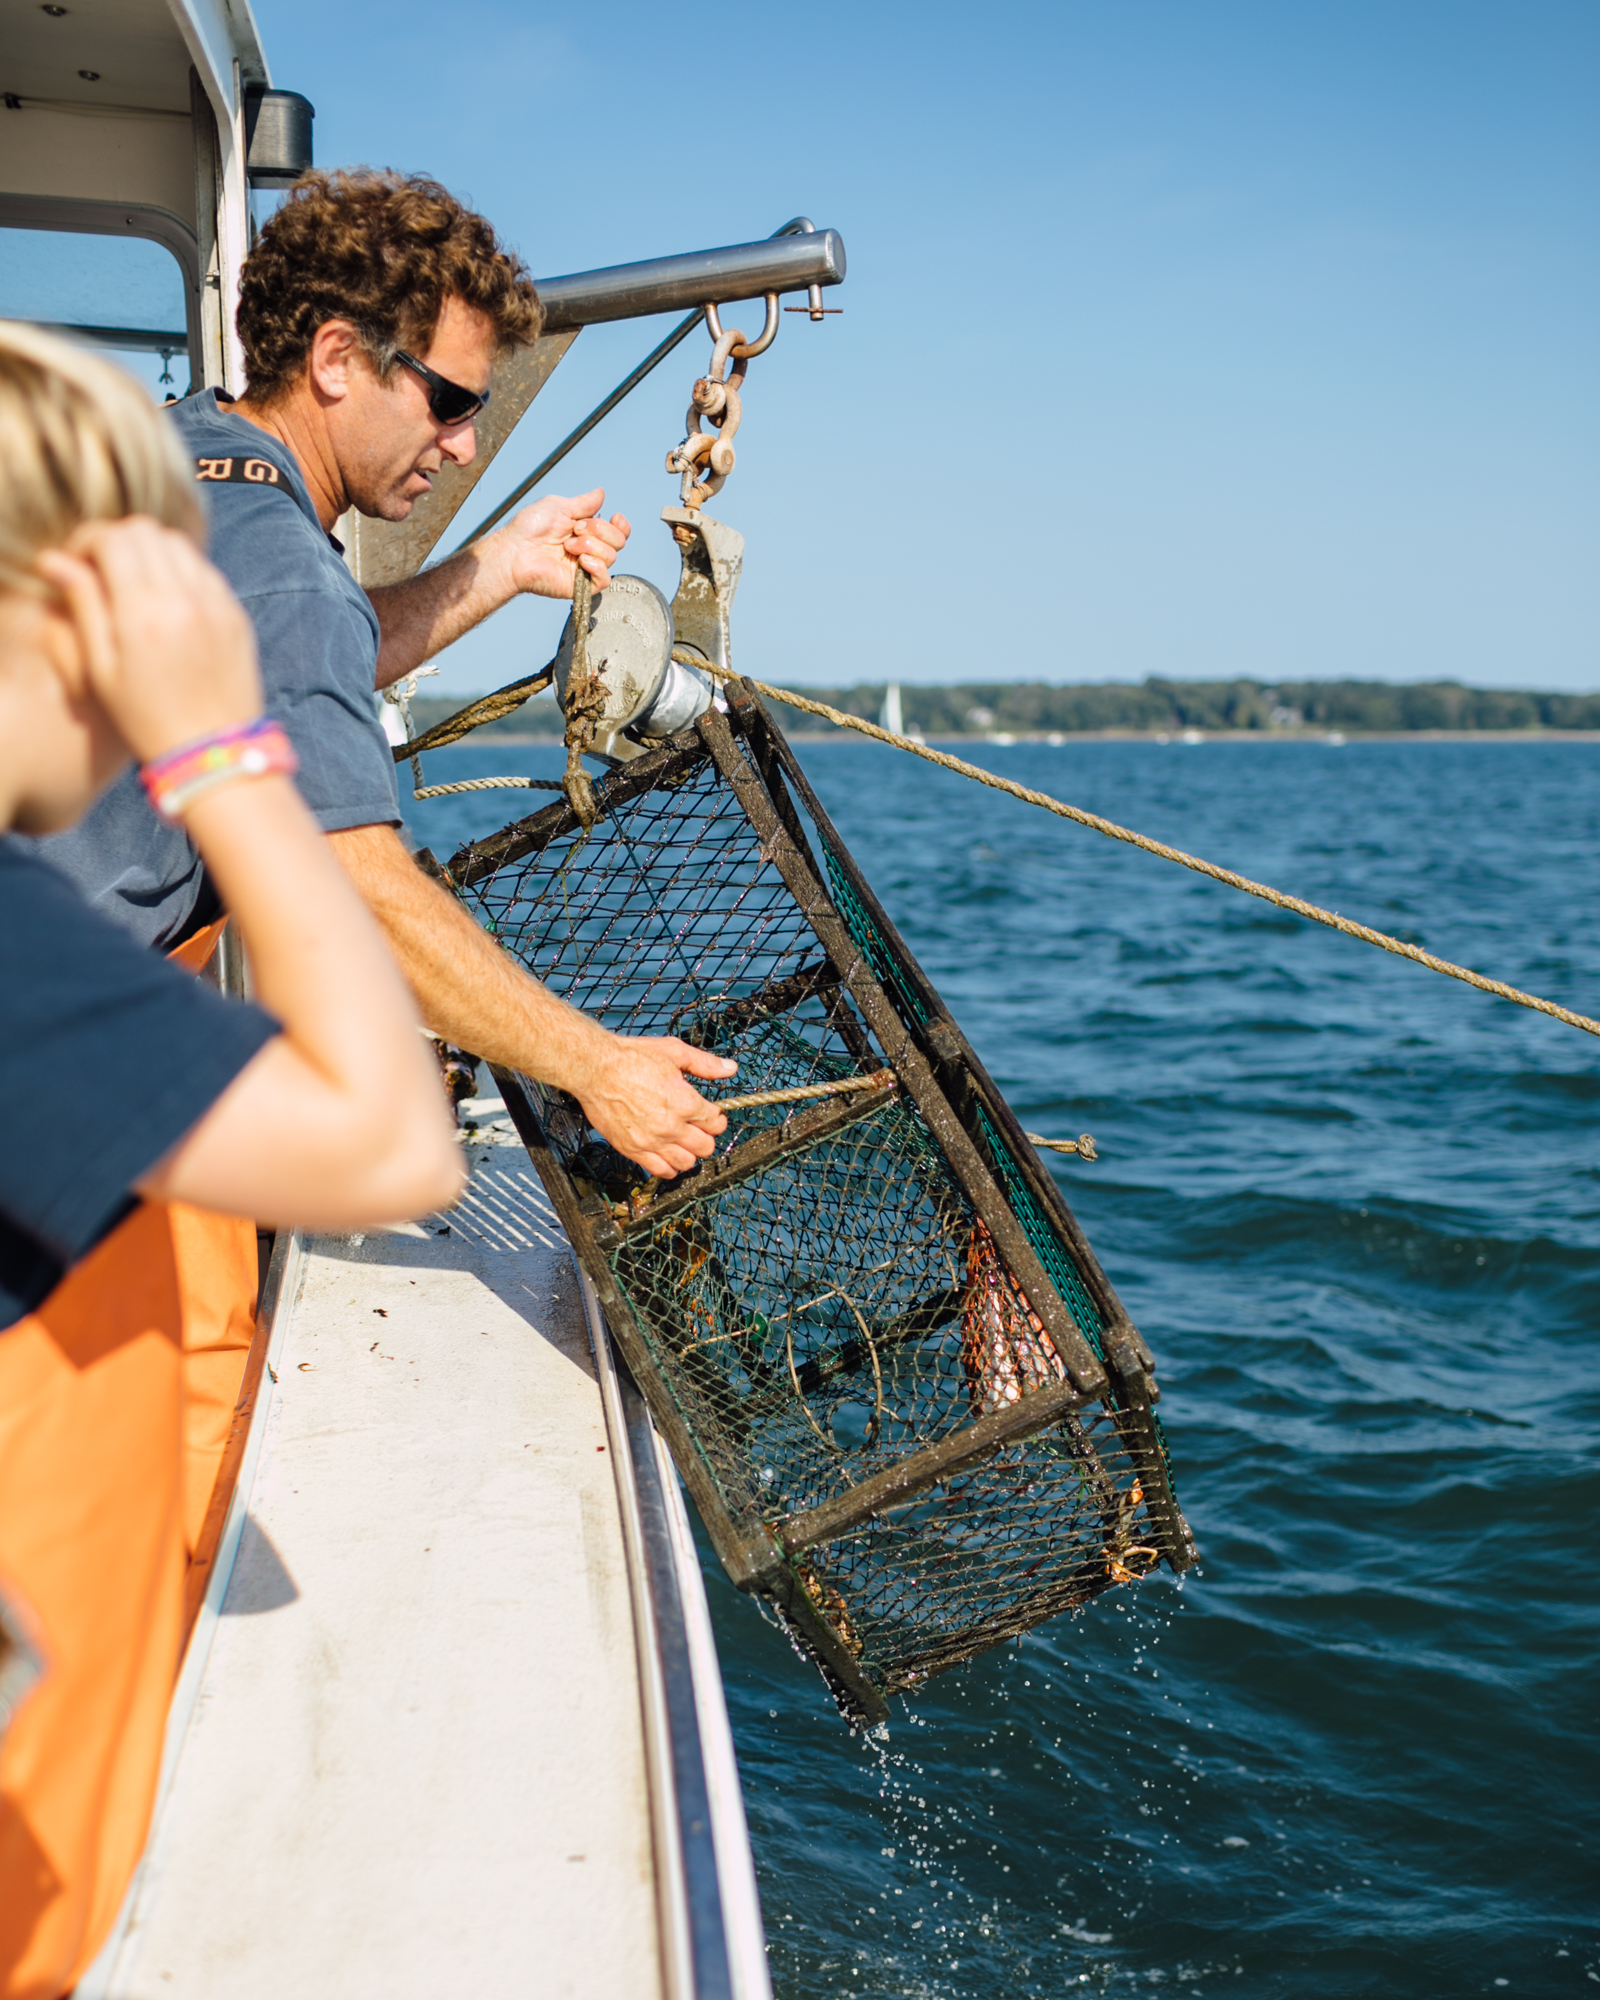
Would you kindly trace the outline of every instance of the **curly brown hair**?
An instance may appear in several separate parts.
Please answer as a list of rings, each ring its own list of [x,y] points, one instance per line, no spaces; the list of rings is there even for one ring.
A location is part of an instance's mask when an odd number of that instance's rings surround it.
[[[261,234],[242,268],[237,326],[245,354],[248,397],[267,402],[297,379],[319,326],[336,317],[353,322],[380,377],[387,380],[399,349],[426,352],[447,298],[454,296],[489,318],[503,350],[529,345],[539,334],[543,314],[532,280],[520,258],[501,247],[491,225],[430,178],[369,169],[304,174]]]

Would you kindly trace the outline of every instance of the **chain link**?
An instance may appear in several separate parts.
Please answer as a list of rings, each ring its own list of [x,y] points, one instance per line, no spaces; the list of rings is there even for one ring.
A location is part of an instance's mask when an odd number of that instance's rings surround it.
[[[697,510],[722,487],[737,462],[733,441],[742,417],[741,389],[753,347],[738,328],[729,328],[717,337],[707,373],[694,383],[686,419],[686,437],[666,455],[666,470],[680,474],[680,505]],[[727,373],[729,359],[734,363],[731,374]],[[703,428],[703,422],[713,426],[710,432]]]

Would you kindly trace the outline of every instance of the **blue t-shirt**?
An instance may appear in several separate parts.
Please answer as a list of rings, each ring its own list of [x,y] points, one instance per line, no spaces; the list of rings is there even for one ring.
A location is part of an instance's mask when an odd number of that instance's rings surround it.
[[[283,724],[300,759],[299,788],[324,831],[400,821],[393,756],[378,719],[374,690],[379,634],[376,612],[321,527],[293,454],[274,437],[230,411],[213,388],[187,399],[169,411],[187,455],[221,464],[251,458],[278,469],[279,483],[206,479],[211,555],[252,618],[257,633],[267,713]],[[169,948],[218,913],[200,858],[180,828],[164,825],[150,808],[136,770],[129,769],[71,831],[38,842],[41,856],[70,878],[88,901],[148,945]]]
[[[87,908],[69,884],[15,841],[0,845],[0,1121],[0,1331],[40,1304],[67,1273],[134,1206],[133,1186],[205,1113],[280,1026],[259,1007],[226,1000],[209,985],[136,944],[124,931]]]

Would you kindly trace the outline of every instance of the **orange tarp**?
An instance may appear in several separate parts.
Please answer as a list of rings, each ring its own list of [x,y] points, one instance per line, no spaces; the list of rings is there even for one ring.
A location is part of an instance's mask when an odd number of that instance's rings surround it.
[[[182,1514],[186,1551],[194,1555],[230,1429],[255,1327],[258,1275],[256,1224],[173,1203],[169,1212],[181,1289],[184,1396],[184,1460]]]

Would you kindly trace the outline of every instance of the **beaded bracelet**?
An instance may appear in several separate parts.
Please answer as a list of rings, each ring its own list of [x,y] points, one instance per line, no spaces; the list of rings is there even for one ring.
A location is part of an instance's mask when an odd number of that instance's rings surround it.
[[[294,750],[281,725],[265,716],[250,722],[227,729],[179,747],[142,765],[140,776],[152,807],[164,821],[176,822],[198,797],[221,783],[279,773],[293,777],[299,766]]]

